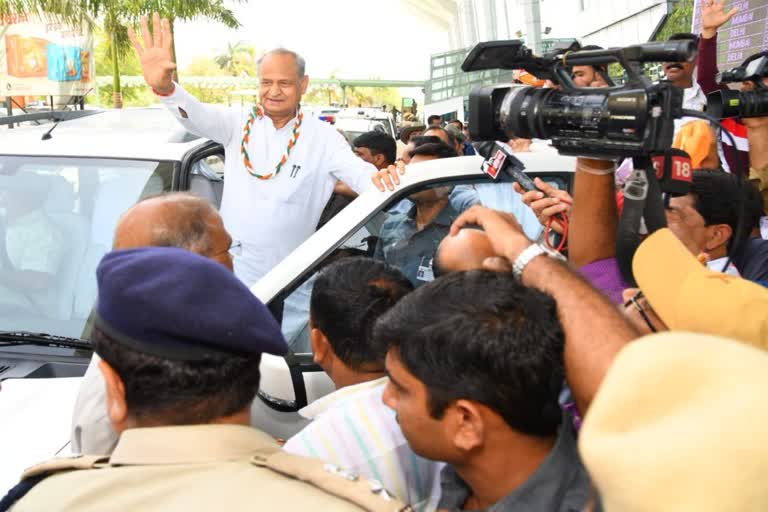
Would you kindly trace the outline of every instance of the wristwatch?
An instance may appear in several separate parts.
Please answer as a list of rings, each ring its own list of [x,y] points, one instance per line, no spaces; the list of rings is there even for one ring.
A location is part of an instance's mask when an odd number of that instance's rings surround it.
[[[560,253],[549,248],[542,244],[532,244],[523,251],[516,259],[513,264],[513,274],[516,279],[520,280],[524,269],[532,260],[539,256],[543,255],[563,261],[566,259]]]

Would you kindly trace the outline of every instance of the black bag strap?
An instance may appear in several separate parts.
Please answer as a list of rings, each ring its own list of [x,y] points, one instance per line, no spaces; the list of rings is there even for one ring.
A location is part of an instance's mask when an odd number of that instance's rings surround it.
[[[51,474],[42,474],[23,480],[13,487],[8,492],[0,501],[0,512],[6,512],[11,509],[12,506],[21,499],[39,483]]]

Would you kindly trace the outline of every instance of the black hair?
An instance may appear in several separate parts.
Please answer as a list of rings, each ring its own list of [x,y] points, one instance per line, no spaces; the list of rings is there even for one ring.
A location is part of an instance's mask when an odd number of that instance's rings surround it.
[[[166,425],[180,425],[203,424],[219,418],[230,416],[247,408],[256,396],[259,387],[260,375],[259,369],[260,355],[249,357],[230,355],[211,354],[201,361],[175,361],[139,352],[124,346],[99,329],[94,327],[91,341],[95,352],[116,371],[124,385],[126,401],[129,415],[137,420]]]
[[[435,122],[439,123],[443,121],[440,115],[430,115],[427,120],[427,124],[430,126],[434,124],[435,124]]]
[[[449,131],[442,127],[438,126],[429,126],[424,133],[431,131],[439,131],[443,132],[448,140],[448,144],[452,147],[456,145],[456,140],[454,136]]]
[[[311,324],[326,336],[335,354],[346,365],[354,370],[360,370],[366,365],[374,365],[382,370],[387,349],[372,344],[371,336],[374,324],[379,317],[413,289],[413,285],[399,270],[382,262],[365,257],[347,257],[333,263],[319,273],[312,291],[310,305]]]
[[[359,135],[353,142],[353,146],[357,148],[361,147],[369,149],[373,155],[383,154],[387,161],[387,165],[391,165],[395,162],[397,155],[396,139],[385,133],[377,131],[371,131]]]
[[[374,329],[374,341],[395,351],[400,361],[427,389],[430,414],[439,419],[449,404],[460,399],[471,400],[482,404],[499,414],[512,429],[528,435],[549,436],[555,434],[563,416],[558,401],[564,380],[564,334],[558,318],[554,300],[544,292],[522,286],[509,274],[476,270],[449,274],[421,287],[406,297],[380,318]]]
[[[430,143],[434,143],[438,144],[441,143],[445,143],[439,137],[432,135],[430,136],[421,135],[410,138],[412,143],[413,143],[414,147],[417,147],[424,144]]]
[[[735,245],[739,245],[748,238],[755,224],[759,223],[759,219],[749,218],[755,216],[754,185],[739,176],[720,171],[710,170],[696,170],[693,174],[692,186],[690,191],[694,198],[694,207],[703,218],[706,225],[725,224],[730,226],[733,233],[728,243],[729,250]],[[739,219],[743,207],[745,217],[739,233]]]
[[[461,120],[457,119],[453,119],[447,124],[456,124],[462,131],[464,128],[464,124]]]
[[[409,153],[410,157],[412,158],[416,156],[429,156],[439,158],[451,158],[457,156],[455,149],[446,144],[442,141],[438,142],[429,142],[421,144],[413,148]]]

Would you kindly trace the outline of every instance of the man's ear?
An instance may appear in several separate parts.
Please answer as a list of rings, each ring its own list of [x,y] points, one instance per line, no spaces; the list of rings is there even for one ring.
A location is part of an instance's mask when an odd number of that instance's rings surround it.
[[[733,235],[733,231],[730,225],[724,224],[717,224],[715,225],[708,226],[708,235],[705,244],[705,250],[708,252],[712,252],[721,247],[726,247]]]
[[[300,87],[301,95],[305,94],[307,90],[309,82],[309,78],[307,74],[301,79],[300,83]]]
[[[128,414],[127,403],[125,397],[125,389],[123,381],[111,365],[102,359],[99,361],[98,365],[105,382],[107,414],[114,429],[119,433],[126,429]]]
[[[468,400],[459,400],[448,406],[446,413],[449,416],[450,426],[453,430],[451,434],[454,445],[457,449],[468,452],[482,445],[484,442],[486,424],[480,409],[476,403]]]
[[[310,344],[313,355],[313,361],[323,367],[323,363],[328,361],[329,357],[332,352],[332,349],[327,338],[321,330],[317,328],[311,328],[310,333]]]
[[[376,154],[373,156],[374,162],[374,164],[377,169],[382,169],[386,168],[385,162],[386,158],[384,154],[378,153],[380,154]]]

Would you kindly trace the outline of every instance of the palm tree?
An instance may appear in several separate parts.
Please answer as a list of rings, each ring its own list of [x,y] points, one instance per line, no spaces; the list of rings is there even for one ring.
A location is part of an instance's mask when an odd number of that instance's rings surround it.
[[[214,59],[217,65],[222,69],[226,71],[233,76],[237,76],[238,72],[237,67],[238,57],[244,54],[249,55],[253,53],[253,48],[246,46],[242,41],[235,43],[228,43],[225,51]]]
[[[229,28],[234,29],[240,28],[241,24],[236,18],[234,12],[225,6],[223,0],[128,0],[123,3],[127,10],[134,15],[133,21],[144,15],[148,16],[155,12],[160,13],[161,17],[169,19],[171,29],[173,32],[176,21],[190,21],[196,19],[205,19],[223,24]],[[172,49],[172,56],[175,64],[176,61],[175,39]],[[246,3],[248,0],[233,0],[237,3]],[[174,80],[178,80],[178,75],[174,71]]]
[[[110,47],[113,65],[113,103],[115,108],[122,108],[122,95],[120,79],[120,60],[131,47],[127,34],[127,25],[138,23],[139,17],[158,12],[169,20],[172,30],[176,20],[185,21],[200,18],[208,19],[222,23],[231,28],[239,28],[240,24],[234,15],[233,11],[224,6],[223,0],[0,0],[0,15],[17,15],[38,16],[43,15],[56,18],[72,25],[80,25],[101,18],[104,24],[104,29],[110,38]],[[176,51],[174,43],[172,60],[176,61]],[[240,4],[248,0],[234,0]],[[174,72],[174,79],[178,80],[178,76]]]

